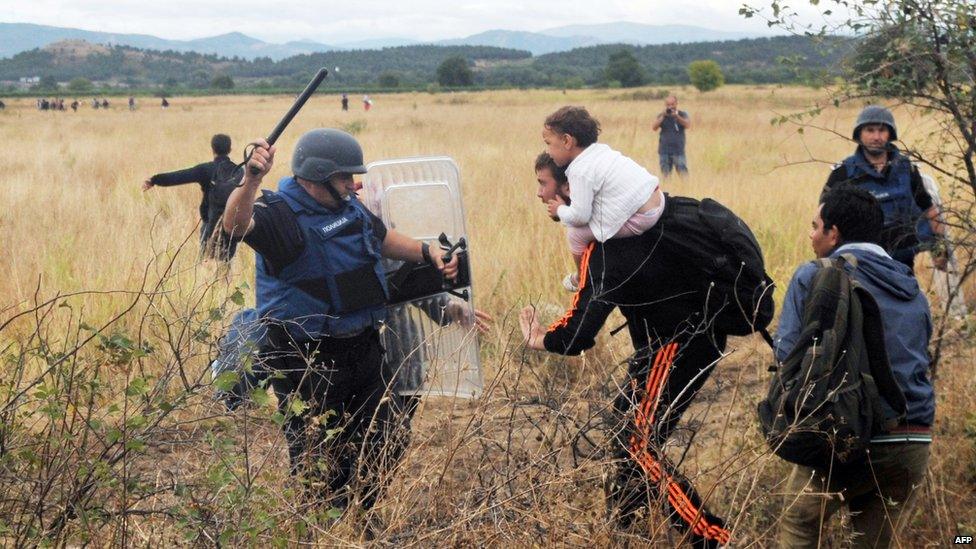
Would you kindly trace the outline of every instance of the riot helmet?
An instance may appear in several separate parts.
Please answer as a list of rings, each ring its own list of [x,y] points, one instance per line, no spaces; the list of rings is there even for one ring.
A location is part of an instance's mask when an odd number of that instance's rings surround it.
[[[859,115],[853,131],[853,140],[859,143],[861,130],[865,125],[876,124],[881,124],[887,126],[890,132],[890,141],[897,141],[897,129],[895,123],[894,117],[890,110],[880,105],[869,105],[863,109]]]
[[[352,135],[337,129],[316,129],[308,132],[300,137],[295,147],[291,165],[294,176],[316,183],[324,183],[338,173],[363,174],[367,171],[364,165],[362,147]]]

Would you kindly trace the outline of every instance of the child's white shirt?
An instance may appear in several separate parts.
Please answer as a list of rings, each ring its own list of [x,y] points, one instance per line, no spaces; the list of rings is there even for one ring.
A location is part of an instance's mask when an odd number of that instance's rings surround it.
[[[597,241],[604,242],[617,233],[628,219],[644,205],[659,185],[659,179],[631,159],[601,143],[594,143],[589,146],[567,166],[566,173],[569,183],[571,204],[558,206],[557,215],[562,223],[572,226],[589,225]]]

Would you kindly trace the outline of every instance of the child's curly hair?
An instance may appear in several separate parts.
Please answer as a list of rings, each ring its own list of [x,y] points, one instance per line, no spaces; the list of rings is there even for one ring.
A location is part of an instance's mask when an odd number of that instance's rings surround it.
[[[584,148],[596,142],[600,131],[600,123],[592,117],[584,107],[572,106],[565,106],[554,112],[546,118],[544,125],[554,132],[571,135],[576,141],[578,146]]]

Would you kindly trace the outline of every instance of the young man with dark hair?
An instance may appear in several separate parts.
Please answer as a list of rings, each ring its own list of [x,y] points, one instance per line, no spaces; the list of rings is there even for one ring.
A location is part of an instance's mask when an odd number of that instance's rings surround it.
[[[894,117],[889,109],[877,105],[869,105],[862,110],[853,129],[852,139],[858,144],[856,151],[833,169],[823,189],[821,196],[841,184],[850,184],[866,190],[878,200],[884,214],[884,226],[879,243],[896,259],[914,269],[914,259],[919,250],[926,247],[933,250],[933,261],[938,268],[944,269],[948,257],[943,238],[946,230],[939,220],[939,210],[926,190],[918,169],[893,143],[898,137]]]
[[[142,183],[143,192],[155,186],[167,187],[196,182],[200,187],[203,196],[198,210],[202,222],[200,236],[201,256],[208,255],[229,261],[236,252],[236,242],[222,242],[211,247],[207,245],[218,226],[229,192],[217,192],[216,187],[223,181],[238,175],[237,165],[228,157],[231,151],[231,138],[224,134],[214,134],[211,139],[211,147],[214,157],[212,161],[202,163],[192,167],[172,172],[155,174]]]
[[[641,517],[648,507],[661,503],[671,524],[681,531],[695,547],[715,547],[730,543],[731,532],[720,518],[708,512],[703,498],[688,479],[680,474],[663,450],[683,415],[722,356],[727,336],[702,319],[709,283],[691,271],[681,253],[659,245],[664,227],[655,226],[639,236],[591,242],[582,257],[579,288],[566,315],[545,329],[531,306],[520,313],[520,324],[528,349],[575,356],[595,345],[597,335],[614,309],[619,308],[626,320],[635,353],[628,362],[628,378],[613,403],[616,422],[609,435],[614,443],[614,468],[605,487],[608,510],[619,529],[639,531]],[[557,162],[545,152],[536,159],[537,197],[545,204],[558,197],[566,198],[570,186]]]
[[[874,437],[864,462],[824,470],[795,465],[786,493],[786,509],[781,522],[780,543],[782,547],[819,547],[823,524],[844,504],[851,510],[856,547],[889,547],[910,516],[917,489],[925,476],[935,409],[934,388],[928,376],[929,361],[928,344],[931,333],[931,319],[927,302],[908,266],[893,259],[878,243],[883,242],[884,215],[878,201],[867,191],[849,186],[840,186],[824,195],[809,234],[814,253],[819,259],[850,254],[857,264],[844,266],[855,280],[868,290],[879,307],[884,328],[884,342],[893,375],[907,402],[907,411],[904,421],[890,431]],[[777,334],[776,357],[780,362],[786,358],[797,343],[803,326],[802,315],[818,265],[811,261],[799,267],[793,276],[785,296]],[[887,419],[898,417],[891,406],[882,402]]]
[[[537,197],[545,203],[558,197],[568,205],[571,201],[569,194],[569,186],[567,177],[564,169],[558,166],[552,158],[546,151],[538,155],[535,161],[535,170],[539,187],[537,193]],[[550,218],[554,221],[559,222],[558,216],[550,214]]]

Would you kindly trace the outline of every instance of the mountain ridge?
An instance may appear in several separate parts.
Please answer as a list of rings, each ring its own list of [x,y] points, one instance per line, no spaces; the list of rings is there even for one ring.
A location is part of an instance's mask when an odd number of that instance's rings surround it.
[[[8,58],[19,53],[68,39],[81,39],[96,44],[129,46],[144,49],[212,54],[230,58],[237,57],[250,60],[261,57],[268,57],[275,61],[296,55],[345,50],[356,50],[424,44],[452,46],[463,45],[503,47],[529,51],[535,56],[599,44],[626,43],[637,45],[651,45],[675,42],[696,42],[745,38],[763,36],[753,33],[720,31],[687,25],[650,25],[627,22],[622,22],[556,27],[537,32],[493,29],[464,37],[427,41],[410,38],[373,38],[342,42],[325,43],[307,38],[283,43],[266,42],[237,31],[212,36],[186,40],[167,39],[147,34],[106,32],[23,23],[0,23],[0,34],[4,39],[0,44],[0,58]]]

